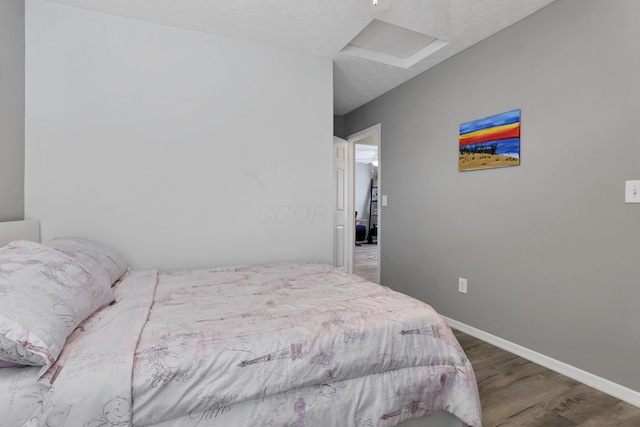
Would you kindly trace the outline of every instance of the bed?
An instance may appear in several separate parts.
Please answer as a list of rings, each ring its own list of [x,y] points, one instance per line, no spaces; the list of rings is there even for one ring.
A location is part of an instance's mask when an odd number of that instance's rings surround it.
[[[422,302],[320,263],[281,263],[178,271],[132,270],[111,250],[81,239],[56,239],[46,244],[17,240],[0,249],[0,367],[0,407],[0,426],[394,426],[481,425],[480,405],[473,369],[448,326],[432,308]],[[24,313],[35,310],[46,315],[29,317]]]

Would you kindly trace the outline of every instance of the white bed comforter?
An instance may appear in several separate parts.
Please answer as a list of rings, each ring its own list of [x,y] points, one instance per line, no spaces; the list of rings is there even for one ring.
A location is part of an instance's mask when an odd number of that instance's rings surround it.
[[[115,289],[116,303],[92,315],[69,339],[62,355],[40,381],[41,397],[26,397],[23,406],[29,407],[32,414],[22,420],[26,426],[341,426],[392,426],[408,418],[428,415],[438,410],[450,412],[472,426],[481,426],[480,405],[472,367],[448,326],[431,307],[414,299],[354,276],[335,272],[331,266],[304,263],[237,267],[164,273],[132,271]]]

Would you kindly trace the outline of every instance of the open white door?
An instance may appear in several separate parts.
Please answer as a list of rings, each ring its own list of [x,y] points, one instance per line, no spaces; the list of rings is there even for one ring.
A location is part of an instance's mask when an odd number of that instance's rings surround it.
[[[349,218],[349,197],[350,193],[349,188],[350,167],[349,150],[349,142],[334,136],[333,153],[333,164],[335,197],[334,222],[334,265],[338,267],[345,272],[352,272],[352,267],[349,261],[350,257],[349,251],[351,243],[349,236],[353,236],[353,218]]]
[[[355,176],[354,156],[355,158],[354,148],[354,144],[374,145],[378,147],[378,157],[380,160],[382,154],[381,135],[381,124],[377,124],[363,130],[348,136],[350,162],[349,165],[350,204],[349,209],[352,219],[355,212],[354,200]],[[376,247],[378,254],[378,259],[381,259],[379,255],[383,245],[383,239],[381,239],[383,229],[382,224],[384,209],[378,209],[377,218],[377,242]],[[354,260],[353,249],[355,242],[355,225],[351,228],[352,243],[349,247],[350,257],[348,262],[352,273],[353,269],[358,267]],[[382,191],[382,163],[378,164],[378,194],[382,196],[381,202],[378,207],[386,206],[382,202],[387,198]],[[380,262],[378,261],[377,275],[377,283],[380,283]]]

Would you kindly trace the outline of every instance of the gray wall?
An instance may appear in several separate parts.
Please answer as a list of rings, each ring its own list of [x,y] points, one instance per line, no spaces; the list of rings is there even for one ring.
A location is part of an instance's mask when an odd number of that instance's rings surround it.
[[[639,1],[559,0],[539,12],[445,62],[353,112],[344,118],[347,135],[381,122],[381,150],[384,179],[382,193],[388,195],[389,204],[383,211],[384,242],[381,248],[381,282],[428,302],[444,315],[565,362],[640,392],[640,370],[636,368],[640,349],[640,205],[624,204],[624,180],[640,178],[640,142],[637,135],[640,98]],[[516,108],[522,108],[521,166],[461,173],[457,171],[458,124]],[[468,278],[468,295],[457,293],[458,276]]]
[[[334,135],[343,138],[345,137],[344,130],[344,116],[336,115],[333,116],[334,120]]]
[[[0,221],[7,221],[23,219],[24,211],[24,112],[25,86],[24,82],[25,60],[25,34],[24,29],[25,17],[24,0],[1,0],[0,5]]]

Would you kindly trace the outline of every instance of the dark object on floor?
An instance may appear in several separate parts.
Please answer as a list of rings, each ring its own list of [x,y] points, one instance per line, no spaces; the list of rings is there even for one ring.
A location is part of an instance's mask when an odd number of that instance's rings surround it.
[[[377,226],[374,222],[374,224],[372,224],[370,231],[369,229],[369,234],[367,238],[368,243],[371,244],[377,243]],[[373,240],[376,239],[375,241]]]
[[[366,226],[361,224],[357,224],[359,225],[356,225],[356,235],[355,239],[356,243],[359,242],[363,241],[366,239],[366,235],[367,229],[366,231]]]

